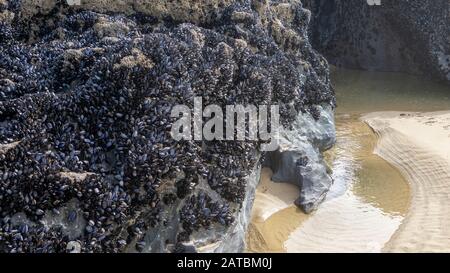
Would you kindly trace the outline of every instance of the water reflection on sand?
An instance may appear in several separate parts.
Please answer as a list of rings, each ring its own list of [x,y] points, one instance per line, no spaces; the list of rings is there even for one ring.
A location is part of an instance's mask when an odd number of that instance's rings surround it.
[[[360,120],[361,115],[368,112],[393,110],[402,111],[433,111],[450,109],[450,100],[448,87],[408,75],[396,73],[377,73],[348,70],[335,70],[333,74],[338,106],[336,113],[337,142],[334,148],[325,155],[333,170],[334,183],[325,201],[313,215],[305,215],[288,201],[296,198],[286,194],[285,186],[278,184],[268,187],[271,172],[267,169],[261,176],[265,182],[260,185],[253,212],[253,219],[247,235],[247,251],[252,252],[379,252],[398,228],[408,210],[410,195],[410,191],[407,183],[398,170],[373,153],[376,142],[376,136],[370,128]]]

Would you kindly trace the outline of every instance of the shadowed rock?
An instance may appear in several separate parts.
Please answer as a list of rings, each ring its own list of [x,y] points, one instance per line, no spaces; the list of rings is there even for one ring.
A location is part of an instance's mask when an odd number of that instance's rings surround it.
[[[381,6],[369,6],[366,0],[304,0],[305,5],[313,12],[311,28],[312,42],[317,49],[326,56],[330,63],[349,68],[385,71],[398,71],[424,75],[450,83],[450,2],[446,0],[407,0],[381,1]]]

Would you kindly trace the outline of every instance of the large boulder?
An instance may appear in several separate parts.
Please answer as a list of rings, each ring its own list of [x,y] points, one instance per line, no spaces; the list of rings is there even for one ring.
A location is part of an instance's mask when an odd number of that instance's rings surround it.
[[[244,234],[248,223],[261,163],[260,141],[175,141],[171,135],[171,126],[175,120],[170,114],[175,105],[193,106],[195,97],[202,97],[204,105],[215,104],[221,106],[239,104],[267,105],[279,104],[282,128],[292,128],[300,114],[311,116],[302,131],[322,118],[315,105],[322,105],[331,111],[334,106],[334,95],[330,84],[328,64],[310,45],[307,34],[310,13],[296,0],[276,1],[113,1],[81,1],[79,5],[69,5],[63,1],[8,0],[0,5],[0,13],[7,13],[14,19],[0,22],[0,146],[0,252],[96,252],[241,251],[244,245]],[[312,149],[316,152],[314,162],[320,162],[320,149]],[[315,147],[314,139],[303,139]]]

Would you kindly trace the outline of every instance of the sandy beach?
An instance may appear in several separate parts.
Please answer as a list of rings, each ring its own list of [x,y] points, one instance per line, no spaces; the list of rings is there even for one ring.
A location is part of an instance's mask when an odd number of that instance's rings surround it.
[[[409,186],[398,171],[384,160],[373,154],[377,139],[372,130],[364,123],[360,121],[358,116],[338,117],[338,140],[334,148],[326,153],[327,161],[333,169],[333,178],[334,182],[325,200],[313,214],[306,215],[292,204],[296,197],[298,190],[290,185],[275,183],[270,180],[272,172],[268,169],[264,169],[261,176],[261,182],[258,188],[253,209],[253,217],[247,236],[247,252],[291,252],[295,253],[310,252],[381,252],[384,245],[399,226],[409,205]]]
[[[365,115],[363,119],[377,134],[379,138],[375,153],[399,169],[409,182],[412,191],[410,207],[406,216],[402,223],[383,250],[387,252],[450,252],[450,111],[445,112],[419,113],[391,112],[378,112]]]
[[[247,236],[247,252],[254,252],[450,252],[450,111],[441,112],[449,107],[448,87],[401,74],[383,73],[372,73],[343,70],[334,76],[337,93],[336,131],[337,139],[335,146],[324,154],[327,162],[332,169],[334,182],[326,199],[313,214],[305,215],[291,204],[297,195],[295,189],[291,191],[289,185],[270,183],[271,170],[265,169],[256,195],[252,221]],[[389,112],[392,108],[398,112]]]
[[[261,179],[256,192],[255,200],[252,211],[252,219],[247,232],[247,243],[246,252],[285,252],[283,245],[290,235],[301,223],[307,216],[300,211],[293,203],[298,196],[299,192],[298,188],[290,184],[280,183],[276,183],[271,180],[272,172],[269,168],[263,168],[261,175]]]

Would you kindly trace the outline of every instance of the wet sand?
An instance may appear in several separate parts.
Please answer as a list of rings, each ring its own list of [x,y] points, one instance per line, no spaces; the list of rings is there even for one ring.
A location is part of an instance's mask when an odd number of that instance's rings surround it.
[[[265,169],[262,174],[261,183],[258,188],[253,211],[253,217],[247,236],[247,252],[380,252],[385,244],[399,226],[407,210],[409,203],[409,189],[407,183],[396,169],[382,159],[372,153],[376,143],[376,136],[368,126],[359,120],[359,115],[339,115],[337,119],[338,131],[338,141],[333,149],[326,154],[327,160],[334,171],[333,175],[334,183],[324,202],[313,215],[306,215],[292,205],[297,196],[298,190],[291,185],[274,183],[270,181],[271,173],[270,169]],[[372,171],[374,168],[380,172]]]
[[[412,189],[411,204],[408,212],[400,227],[385,246],[383,251],[392,252],[450,252],[450,111],[445,112],[419,113],[384,112],[372,113],[362,117],[377,133],[379,138],[375,153],[397,167],[407,179]]]
[[[396,169],[382,159],[372,153],[376,142],[376,137],[368,126],[357,120],[357,116],[347,115],[338,117],[338,141],[333,149],[326,154],[334,171],[333,175],[334,183],[325,201],[316,212],[291,233],[284,245],[287,252],[311,252],[326,253],[345,252],[349,253],[360,252],[381,252],[384,245],[399,226],[407,210],[409,203],[409,189],[407,183]]]
[[[361,116],[370,112],[381,111],[414,111],[429,112],[450,109],[450,95],[448,87],[412,76],[399,73],[368,72],[340,69],[333,72],[333,81],[335,86],[338,106],[336,113],[337,142],[334,148],[325,155],[333,171],[334,184],[325,201],[314,214],[306,215],[286,202],[296,197],[283,198],[283,192],[272,192],[272,187],[263,186],[257,190],[265,195],[257,194],[255,208],[261,212],[255,213],[247,235],[247,252],[323,252],[446,251],[445,247],[450,247],[450,235],[444,235],[450,225],[445,218],[445,214],[449,215],[450,206],[443,207],[443,203],[428,196],[439,196],[450,201],[450,193],[438,189],[447,187],[443,181],[447,178],[450,167],[424,159],[426,153],[419,153],[416,148],[405,146],[406,141],[391,143],[399,146],[389,148],[393,151],[399,149],[409,151],[417,156],[403,154],[410,159],[403,169],[397,164],[380,153],[377,136],[371,128],[361,120]],[[435,180],[434,186],[419,187],[417,183],[408,185],[413,176],[420,180],[430,169],[427,165],[438,166],[438,170],[433,172],[426,179]],[[435,145],[439,150],[443,142],[450,142],[444,136],[440,139],[434,139]],[[265,183],[270,181],[270,171],[263,174]],[[432,235],[420,234],[423,228],[429,229]],[[447,237],[441,242],[430,240],[434,235],[436,238]],[[422,200],[422,210],[418,210],[417,200]],[[422,191],[423,197],[417,198],[418,188]],[[425,120],[428,125],[433,124],[434,120]],[[278,199],[284,199],[282,206]],[[419,216],[411,217],[413,212]],[[399,134],[395,134],[396,139],[400,138]],[[408,176],[408,172],[417,172]]]
[[[263,168],[260,183],[256,191],[255,200],[252,211],[252,220],[249,226],[247,234],[247,252],[285,252],[283,244],[288,238],[291,232],[295,230],[302,222],[307,217],[293,203],[299,194],[298,188],[290,184],[278,183],[271,181],[272,171],[268,168]]]

